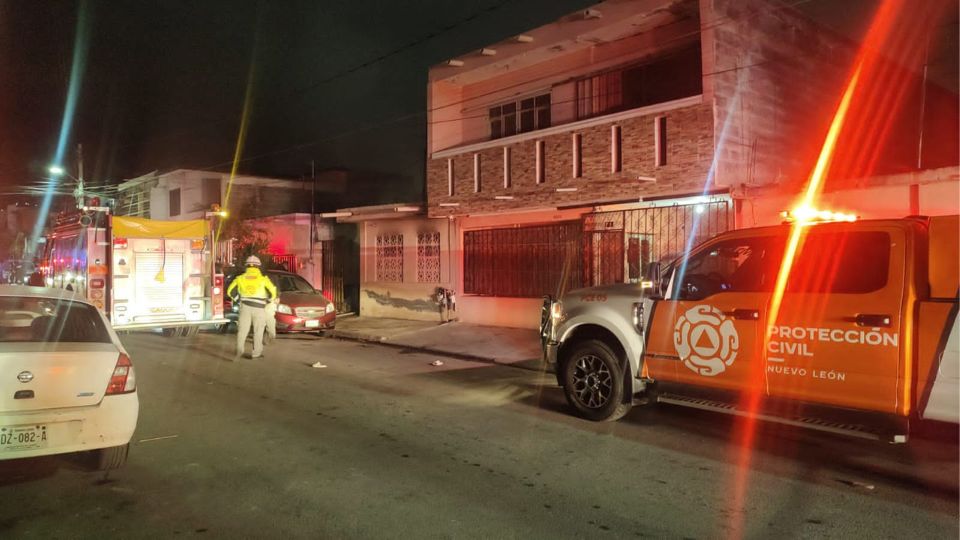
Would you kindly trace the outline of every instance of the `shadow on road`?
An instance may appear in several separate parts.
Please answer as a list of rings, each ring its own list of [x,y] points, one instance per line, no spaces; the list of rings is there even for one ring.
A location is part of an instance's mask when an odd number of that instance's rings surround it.
[[[756,422],[754,441],[750,450],[750,468],[766,473],[813,482],[869,491],[873,491],[877,484],[893,485],[950,500],[957,498],[960,454],[954,429],[943,432],[924,430],[908,444],[895,445],[857,439],[795,427],[765,422]],[[747,421],[738,417],[662,404],[635,406],[624,419],[614,423],[597,423],[579,419],[573,415],[560,388],[549,373],[543,373],[536,382],[530,382],[530,375],[510,367],[497,365],[464,369],[450,369],[411,376],[426,377],[475,390],[486,388],[505,396],[514,395],[515,400],[504,404],[521,413],[535,411],[538,416],[579,430],[612,435],[628,441],[735,465],[743,455],[739,436]]]

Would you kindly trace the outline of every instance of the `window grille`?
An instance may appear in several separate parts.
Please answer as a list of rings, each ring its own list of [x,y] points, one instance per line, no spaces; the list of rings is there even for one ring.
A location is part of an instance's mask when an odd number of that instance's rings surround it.
[[[402,234],[377,235],[376,252],[376,280],[379,282],[403,282],[403,238]]]
[[[417,234],[417,281],[423,283],[440,283],[440,233],[436,231],[433,232],[422,232]]]
[[[507,297],[538,297],[549,294],[556,295],[568,289],[576,288],[580,282],[580,221],[513,228],[464,231],[464,292],[468,294]]]

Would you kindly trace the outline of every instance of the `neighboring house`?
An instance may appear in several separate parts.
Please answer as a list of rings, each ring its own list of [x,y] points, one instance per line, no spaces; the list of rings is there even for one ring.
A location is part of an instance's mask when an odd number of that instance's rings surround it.
[[[429,69],[425,216],[402,218],[394,211],[372,219],[363,208],[344,218],[361,222],[362,277],[361,314],[425,318],[435,286],[443,285],[457,290],[459,318],[466,322],[535,328],[543,295],[589,285],[639,281],[646,263],[672,259],[696,243],[731,228],[777,223],[780,211],[789,208],[805,182],[850,72],[856,46],[821,30],[784,3],[765,0],[612,0]],[[847,174],[868,170],[870,179],[847,178],[829,184],[823,200],[866,217],[957,211],[957,158],[948,144],[944,153],[925,157],[922,171],[901,155],[881,152],[868,169],[846,168]],[[420,279],[422,237],[432,242],[439,235],[438,278]],[[956,100],[940,99],[945,115],[956,115]],[[921,123],[907,118],[903,134],[914,134]],[[929,139],[957,136],[948,130]]]
[[[283,179],[238,175],[230,183],[230,173],[185,169],[179,169],[161,174],[155,172],[123,182],[118,186],[118,201],[115,212],[119,215],[130,215],[162,220],[183,220],[200,219],[214,204],[226,207],[233,212],[241,208],[247,217],[258,217],[310,211],[311,186],[309,182]]]
[[[453,221],[446,218],[428,219],[422,203],[381,205],[341,209],[327,216],[336,217],[339,224],[356,224],[359,247],[359,309],[362,316],[385,317],[440,321],[436,294],[438,287],[451,288],[456,284],[454,252],[450,249],[457,237]]]
[[[357,249],[353,224],[345,227],[315,219],[316,230],[311,234],[311,199],[316,196],[315,210],[319,213],[336,208],[337,204],[352,201],[366,193],[370,198],[371,189],[353,189],[354,182],[365,185],[373,183],[371,174],[355,174],[341,169],[318,171],[316,186],[309,180],[300,181],[241,175],[235,176],[231,186],[229,173],[182,169],[165,173],[153,172],[120,184],[116,213],[162,220],[180,220],[201,219],[213,205],[220,205],[230,212],[230,220],[241,214],[257,227],[266,231],[270,241],[267,251],[279,265],[304,276],[318,289],[322,288],[340,312],[356,311],[358,307]],[[234,259],[230,239],[223,239],[218,248],[218,263],[227,264]],[[311,237],[315,244],[311,250]]]

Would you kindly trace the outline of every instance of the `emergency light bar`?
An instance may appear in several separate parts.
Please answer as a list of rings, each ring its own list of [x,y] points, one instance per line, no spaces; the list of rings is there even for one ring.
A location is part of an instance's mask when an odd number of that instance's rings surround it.
[[[808,206],[803,206],[790,210],[781,212],[781,215],[787,223],[797,223],[801,224],[827,222],[853,222],[857,220],[858,216],[851,214],[822,210],[818,210]]]

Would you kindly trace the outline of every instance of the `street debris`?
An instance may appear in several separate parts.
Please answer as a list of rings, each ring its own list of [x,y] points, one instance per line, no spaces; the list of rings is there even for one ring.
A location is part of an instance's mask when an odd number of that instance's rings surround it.
[[[443,366],[444,364],[445,363],[440,360],[436,360],[432,362],[429,364],[432,366]]]
[[[862,488],[869,490],[874,490],[876,485],[861,482],[852,480],[838,479],[840,482],[852,487]]]
[[[318,361],[311,365],[311,367],[316,368],[325,368],[328,366],[322,363],[323,362]]]
[[[176,438],[180,435],[173,435],[161,436],[155,437],[142,439],[137,442],[139,443],[149,442],[167,439]]]

